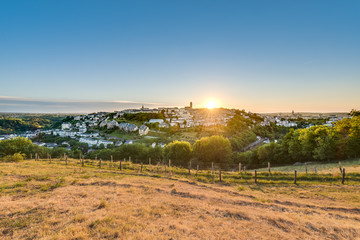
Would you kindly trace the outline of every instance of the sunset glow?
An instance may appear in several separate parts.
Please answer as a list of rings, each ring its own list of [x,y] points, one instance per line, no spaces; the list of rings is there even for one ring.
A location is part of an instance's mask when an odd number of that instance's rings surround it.
[[[206,106],[206,108],[210,109],[217,108],[218,107],[216,102],[214,101],[211,101],[207,102],[205,106]]]

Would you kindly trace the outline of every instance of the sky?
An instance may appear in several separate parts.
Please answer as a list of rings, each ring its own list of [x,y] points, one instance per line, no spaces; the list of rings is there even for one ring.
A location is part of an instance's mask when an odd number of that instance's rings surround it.
[[[194,107],[204,107],[209,100],[216,101],[219,107],[236,108],[254,112],[288,112],[292,111],[333,112],[344,112],[360,108],[360,1],[305,0],[299,1],[263,0],[240,1],[224,0],[149,0],[113,1],[89,0],[33,1],[5,0],[0,2],[0,112],[78,112],[111,111],[132,107],[185,106],[192,100]]]

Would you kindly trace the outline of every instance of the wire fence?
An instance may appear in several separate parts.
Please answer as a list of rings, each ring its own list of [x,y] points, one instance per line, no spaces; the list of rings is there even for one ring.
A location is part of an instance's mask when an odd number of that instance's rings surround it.
[[[71,167],[72,166],[88,168],[95,168],[114,171],[125,174],[133,174],[146,175],[154,177],[171,177],[175,178],[184,177],[208,183],[245,183],[268,184],[305,184],[309,183],[326,184],[347,184],[352,185],[360,183],[360,173],[352,172],[347,173],[345,168],[339,162],[339,171],[335,173],[319,173],[316,168],[317,164],[305,164],[291,167],[297,168],[293,170],[279,171],[269,163],[267,168],[248,170],[239,164],[237,169],[224,169],[214,164],[206,168],[198,164],[189,164],[189,168],[177,167],[172,165],[171,160],[164,162],[153,162],[149,158],[147,162],[134,163],[129,156],[129,159],[116,160],[111,157],[111,160],[93,159],[87,159],[81,158],[77,159],[69,158],[65,155],[61,158],[53,159],[49,155],[47,159],[41,159],[35,155],[35,161],[37,161],[60,164]],[[303,171],[299,171],[298,167],[307,168]]]

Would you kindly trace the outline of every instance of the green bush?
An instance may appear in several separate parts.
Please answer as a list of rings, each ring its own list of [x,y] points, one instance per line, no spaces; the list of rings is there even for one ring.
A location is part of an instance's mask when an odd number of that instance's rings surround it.
[[[25,159],[25,154],[17,153],[16,153],[12,155],[8,155],[3,158],[5,160],[3,161],[10,162],[19,162]]]

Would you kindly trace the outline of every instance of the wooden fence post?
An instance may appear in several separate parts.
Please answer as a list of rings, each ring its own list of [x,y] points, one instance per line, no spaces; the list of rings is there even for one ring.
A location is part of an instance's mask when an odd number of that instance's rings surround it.
[[[122,169],[122,163],[120,159],[119,168],[120,172]]]
[[[339,168],[341,174],[342,172],[342,170],[341,161],[339,161]]]
[[[199,167],[199,165],[197,165],[196,176],[198,175]]]
[[[168,165],[164,164],[165,168],[165,176],[166,174],[166,166]]]
[[[268,172],[271,173],[270,162],[268,162]]]
[[[97,160],[97,155],[95,155],[95,163]]]
[[[212,161],[212,175],[214,175],[214,163]]]
[[[223,181],[222,180],[221,172],[221,168],[219,168],[219,182]]]
[[[189,173],[189,177],[191,174],[191,160],[189,163],[189,169],[188,167]]]
[[[255,169],[255,183],[257,183],[257,171]]]
[[[129,156],[129,162],[131,162],[131,156]]]
[[[149,165],[151,165],[151,158],[149,158]]]
[[[305,167],[306,175],[308,172],[307,167],[307,163],[305,163]]]
[[[141,168],[140,173],[142,173],[143,166],[143,162],[141,162]]]
[[[171,160],[169,158],[169,169],[171,166]]]
[[[113,155],[111,155],[110,168],[112,168],[113,164]]]
[[[239,161],[239,169],[238,170],[240,174],[241,171],[241,163]]]
[[[101,168],[102,158],[100,158],[99,163],[99,168]]]
[[[294,184],[297,184],[297,170],[294,170]]]
[[[82,156],[81,161],[82,167],[84,167],[84,158]]]
[[[345,178],[345,168],[343,168],[342,171],[342,184],[344,184]]]
[[[49,157],[50,163],[52,163],[52,158],[50,154]]]
[[[68,164],[68,158],[66,154],[65,156],[65,162],[67,166]]]

